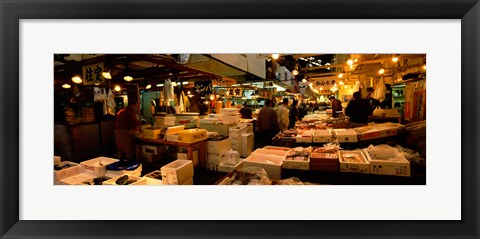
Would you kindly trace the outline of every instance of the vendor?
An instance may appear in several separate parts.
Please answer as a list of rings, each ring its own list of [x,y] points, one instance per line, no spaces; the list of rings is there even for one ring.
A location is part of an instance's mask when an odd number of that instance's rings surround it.
[[[141,130],[139,114],[139,105],[137,101],[133,99],[129,99],[127,107],[119,111],[116,116],[115,129],[115,139],[118,153],[117,157],[121,159],[133,160],[135,159],[135,155],[134,138]]]
[[[370,107],[370,103],[369,105],[368,101],[362,100],[360,92],[355,92],[353,95],[353,99],[348,104],[345,110],[345,114],[350,117],[349,128],[356,127],[364,126],[368,124],[368,119],[371,114]]]
[[[341,113],[343,109],[342,105],[340,100],[336,99],[334,96],[330,96],[329,99],[332,104],[332,117],[338,117]]]

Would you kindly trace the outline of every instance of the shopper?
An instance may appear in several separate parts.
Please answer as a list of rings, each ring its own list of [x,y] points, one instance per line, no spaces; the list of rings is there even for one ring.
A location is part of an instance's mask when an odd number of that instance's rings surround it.
[[[244,119],[250,119],[254,118],[252,116],[252,111],[248,106],[246,101],[243,105],[243,108],[240,109],[241,118]]]
[[[300,120],[299,115],[299,111],[297,108],[298,100],[293,100],[291,107],[290,105],[289,116],[289,124],[288,129],[293,129],[297,120]]]
[[[272,139],[278,131],[277,113],[273,108],[274,104],[271,99],[267,99],[264,106],[260,111],[257,120],[257,126],[258,136],[258,141],[257,145],[261,147],[267,145],[271,145]]]
[[[332,104],[332,117],[338,117],[343,109],[341,103],[341,101],[337,99],[333,96],[330,96],[329,99]]]
[[[303,118],[306,114],[305,112],[306,104],[302,101],[298,107],[299,116],[299,120],[302,120]]]
[[[118,153],[117,157],[121,159],[131,160],[135,160],[135,156],[134,137],[139,133],[141,129],[139,115],[139,106],[137,101],[133,99],[129,99],[127,107],[119,111],[116,116],[115,129],[115,139]]]
[[[313,103],[310,103],[309,105],[308,103],[304,109],[304,116],[309,114],[309,111],[310,113],[313,109]]]
[[[350,128],[364,126],[368,124],[369,117],[371,114],[370,110],[370,106],[367,101],[363,100],[362,100],[360,92],[355,92],[353,95],[353,99],[350,101],[345,110],[345,114],[350,117],[349,122],[350,120],[349,126]]]
[[[282,101],[282,103],[278,105],[276,110],[277,112],[277,119],[279,130],[280,131],[286,130],[288,128],[289,124],[289,117],[288,102],[289,102],[288,98],[284,98]]]

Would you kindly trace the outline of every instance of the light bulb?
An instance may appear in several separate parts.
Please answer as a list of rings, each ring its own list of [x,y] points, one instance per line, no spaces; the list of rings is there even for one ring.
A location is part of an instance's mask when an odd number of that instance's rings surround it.
[[[424,66],[423,64],[423,69],[426,70],[427,66],[426,68],[426,63]]]
[[[304,83],[308,82],[307,81],[307,79],[303,78],[302,81]]]
[[[313,83],[309,83],[309,86],[312,87],[313,87]]]
[[[384,68],[381,68],[378,73],[381,74],[383,74],[385,72]]]
[[[344,85],[344,82],[342,81],[339,82],[340,85]]]
[[[105,79],[112,79],[111,72],[109,71],[104,71],[103,70],[102,75]]]
[[[118,92],[122,91],[121,90],[121,87],[117,85],[118,86],[115,86],[114,90]]]
[[[210,101],[211,99],[213,102],[214,98],[214,95],[211,95],[210,97]]]
[[[399,58],[395,56],[393,57],[392,58],[392,62],[397,62]]]
[[[124,76],[124,80],[127,81],[132,81],[133,79],[133,77],[126,75],[128,76]]]
[[[187,94],[191,94],[191,92],[189,91],[187,91]]]
[[[63,84],[62,87],[66,89],[67,89],[71,88],[71,85],[70,85],[66,83],[67,84]]]
[[[279,54],[272,54],[272,59],[278,59],[279,58]]]
[[[297,69],[294,69],[292,72],[293,75],[298,75],[299,73]]]
[[[339,73],[341,74],[338,74],[338,78],[342,78],[343,77],[343,73]]]
[[[348,61],[347,59],[347,64],[351,66],[353,64],[353,60],[349,59]]]
[[[82,80],[80,76],[78,75],[74,75],[76,76],[73,76],[71,80],[75,83],[78,84],[82,83]]]
[[[150,84],[146,86],[145,89],[150,89],[151,88],[151,84]]]

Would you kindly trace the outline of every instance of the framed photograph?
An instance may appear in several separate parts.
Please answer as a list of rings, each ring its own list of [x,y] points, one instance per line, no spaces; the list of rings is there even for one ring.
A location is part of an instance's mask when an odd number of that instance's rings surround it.
[[[315,0],[298,2],[289,0],[179,1],[154,0],[140,1],[23,0],[13,1],[0,0],[1,18],[0,143],[0,238],[9,238],[300,238],[479,238],[479,196],[478,113],[479,107],[480,5],[478,0],[454,1],[433,0],[415,1],[390,0],[380,1]],[[426,93],[429,99],[425,105],[428,110],[427,147],[430,157],[426,185],[385,185],[318,187],[222,187],[194,186],[181,189],[177,187],[138,187],[134,189],[122,187],[53,187],[50,161],[53,154],[53,90],[52,86],[54,54],[61,53],[83,54],[147,54],[152,52],[175,53],[353,53],[409,52],[427,55],[429,74]]]

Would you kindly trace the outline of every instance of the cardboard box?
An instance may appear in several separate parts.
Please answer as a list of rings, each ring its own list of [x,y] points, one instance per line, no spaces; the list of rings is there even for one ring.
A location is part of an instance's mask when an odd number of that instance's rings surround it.
[[[126,175],[130,178],[129,179],[137,180],[135,182],[127,185],[120,185],[121,186],[138,185],[146,185],[146,179],[142,177],[133,176],[131,175]],[[115,183],[121,177],[125,175],[120,175],[118,176],[113,178],[109,180],[103,182],[103,185],[119,185]]]
[[[239,151],[241,157],[247,157],[252,153],[254,146],[254,134],[252,133],[245,133],[247,134],[242,134],[241,139],[241,152]]]
[[[207,153],[216,154],[222,154],[227,151],[231,148],[231,142],[230,138],[227,138],[222,140],[216,141],[208,140],[207,143]]]
[[[367,150],[363,150],[364,155],[365,154],[370,165],[370,173],[373,174],[387,175],[398,176],[404,176],[408,177],[411,176],[410,162],[402,156],[396,157],[398,158],[387,160],[389,159],[373,159],[370,155]]]
[[[297,135],[296,138],[296,142],[299,143],[312,143],[313,141],[313,136],[311,135]]]
[[[147,139],[158,139],[161,131],[161,129],[149,129],[147,128],[143,130],[143,137]]]
[[[360,173],[369,174],[370,172],[370,167],[369,163],[367,159],[363,153],[362,150],[339,150],[338,155],[339,153],[339,166],[340,172],[349,172]],[[352,155],[357,156],[350,159],[348,155]],[[352,159],[357,159],[360,161],[355,161]]]
[[[189,160],[176,160],[166,165],[161,168],[162,180],[164,184],[173,185],[183,184],[193,177],[194,173],[193,166],[193,162]]]
[[[165,154],[167,151],[168,147],[164,145],[159,146],[147,145],[142,145],[142,160],[146,162],[153,162],[157,161],[161,159],[163,154]]]
[[[361,127],[357,127],[353,129],[357,132],[358,138],[358,140],[362,141],[363,140],[367,140],[381,138],[389,137],[397,135],[402,132],[406,130],[405,126],[401,125],[402,124],[388,122],[387,123],[375,124]]]
[[[352,129],[334,129],[334,136],[336,140],[338,140],[339,143],[358,142],[357,135],[356,131]]]
[[[84,172],[93,174],[97,176],[101,176],[105,175],[106,171],[106,166],[116,162],[120,160],[106,157],[98,157],[93,159],[81,162],[80,164],[81,164],[84,170]]]
[[[251,167],[260,167],[266,170],[267,173],[270,179],[276,180],[280,180],[281,178],[281,171],[284,157],[272,155],[256,154],[253,153],[243,161],[243,166],[244,168]]]
[[[56,165],[58,167],[63,167],[67,165],[69,165],[69,167],[64,168],[60,170],[54,170],[54,184],[59,184],[59,180],[66,178],[83,173],[84,170],[80,164],[68,161],[63,161]]]
[[[208,139],[207,132],[207,130],[203,129],[189,129],[187,130],[180,131],[177,133],[178,137],[178,141],[180,142],[189,143],[193,143]]]
[[[84,182],[87,181],[92,180],[98,176],[88,173],[80,173],[66,178],[60,179],[58,184],[61,185],[84,185],[83,181]]]
[[[332,135],[330,131],[328,130],[314,130],[312,139],[313,143],[327,143],[332,141]]]

